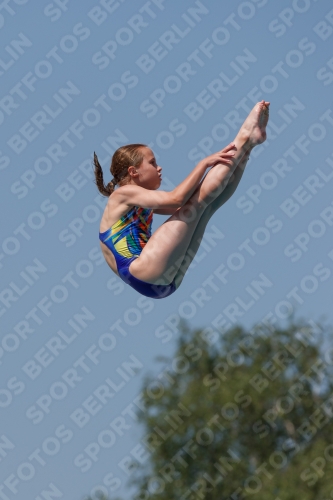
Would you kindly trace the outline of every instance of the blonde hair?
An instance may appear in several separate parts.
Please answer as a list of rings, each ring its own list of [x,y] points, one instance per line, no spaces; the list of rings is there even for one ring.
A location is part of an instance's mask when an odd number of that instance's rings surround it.
[[[142,148],[147,147],[145,144],[130,144],[118,148],[113,155],[110,168],[110,172],[113,177],[107,185],[104,184],[103,171],[95,152],[94,151],[95,181],[99,191],[99,192],[105,196],[110,196],[113,192],[116,185],[123,185],[127,183],[129,179],[128,170],[129,166],[139,167],[143,160]]]

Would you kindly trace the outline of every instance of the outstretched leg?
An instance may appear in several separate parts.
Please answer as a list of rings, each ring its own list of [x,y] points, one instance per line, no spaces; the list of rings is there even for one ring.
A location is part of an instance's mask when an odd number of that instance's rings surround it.
[[[178,288],[180,285],[200,246],[207,224],[216,211],[225,203],[227,202],[234,193],[241,179],[250,156],[250,149],[243,157],[241,161],[235,170],[226,187],[222,193],[206,208],[198,223],[194,232],[188,248],[180,265],[177,273],[175,279],[176,288]]]
[[[266,126],[268,119],[266,115],[267,108],[263,100],[255,106],[244,123],[234,141],[236,147],[235,154],[232,160],[232,165],[218,164],[211,169],[188,201],[155,232],[144,248],[139,258],[131,263],[130,272],[137,278],[143,281],[156,284],[168,284],[174,279],[183,260],[199,221],[207,207],[216,200],[226,187],[231,177],[247,150],[263,142],[266,137]]]

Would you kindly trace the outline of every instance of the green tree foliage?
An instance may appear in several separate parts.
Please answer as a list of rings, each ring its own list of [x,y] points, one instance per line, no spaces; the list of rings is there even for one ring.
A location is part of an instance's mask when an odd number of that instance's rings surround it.
[[[163,367],[158,376],[148,375],[144,382],[143,411],[138,415],[145,431],[140,443],[142,447],[140,462],[134,462],[130,482],[137,490],[136,500],[238,500],[252,498],[259,500],[333,500],[333,337],[329,328],[319,328],[314,325],[299,324],[283,329],[271,329],[255,328],[251,333],[237,327],[222,336],[209,329],[193,331],[183,328],[179,337],[176,351],[172,358],[158,358]]]

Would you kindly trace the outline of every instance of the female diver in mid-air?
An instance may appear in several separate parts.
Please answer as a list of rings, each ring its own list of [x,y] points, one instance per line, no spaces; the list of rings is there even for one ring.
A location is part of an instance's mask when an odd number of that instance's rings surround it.
[[[109,267],[126,283],[143,295],[152,298],[163,298],[172,294],[179,286],[200,245],[207,223],[216,210],[222,206],[234,192],[241,178],[252,149],[265,141],[269,110],[269,102],[262,101],[255,105],[239,131],[234,141],[222,150],[201,160],[183,182],[170,192],[156,191],[161,185],[161,167],[157,165],[153,152],[146,145],[134,144],[121,147],[113,154],[110,170],[113,178],[105,187],[103,179],[103,173],[96,154],[94,154],[95,175],[97,187],[102,194],[110,197],[101,220],[99,237],[103,254]],[[151,228],[153,213],[172,216],[151,235]],[[209,167],[209,172],[202,178]]]

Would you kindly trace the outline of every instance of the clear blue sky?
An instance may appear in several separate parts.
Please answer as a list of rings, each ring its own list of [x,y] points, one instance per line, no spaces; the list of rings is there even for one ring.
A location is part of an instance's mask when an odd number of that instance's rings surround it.
[[[123,458],[143,455],[142,432],[132,416],[145,374],[162,370],[154,358],[161,354],[172,354],[181,318],[194,327],[228,328],[239,322],[248,328],[260,321],[283,322],[291,313],[311,321],[332,320],[333,232],[333,149],[333,61],[332,57],[333,13],[330,0],[224,2],[155,0],[139,2],[105,0],[100,2],[55,0],[36,7],[31,1],[8,0],[0,4],[0,75],[1,81],[0,114],[1,139],[0,156],[2,231],[0,246],[1,381],[0,396],[2,431],[0,499],[47,498],[47,489],[65,500],[81,499],[97,485],[104,485],[109,494],[130,498]],[[117,279],[101,259],[98,237],[99,221],[105,202],[92,182],[92,151],[97,151],[109,182],[109,164],[113,151],[123,143],[142,142],[151,145],[163,170],[165,190],[182,181],[199,159],[229,144],[254,101],[264,99],[272,102],[268,141],[254,152],[236,194],[212,219],[195,262],[175,295],[160,301],[144,299]],[[166,219],[155,215],[154,230]]]

